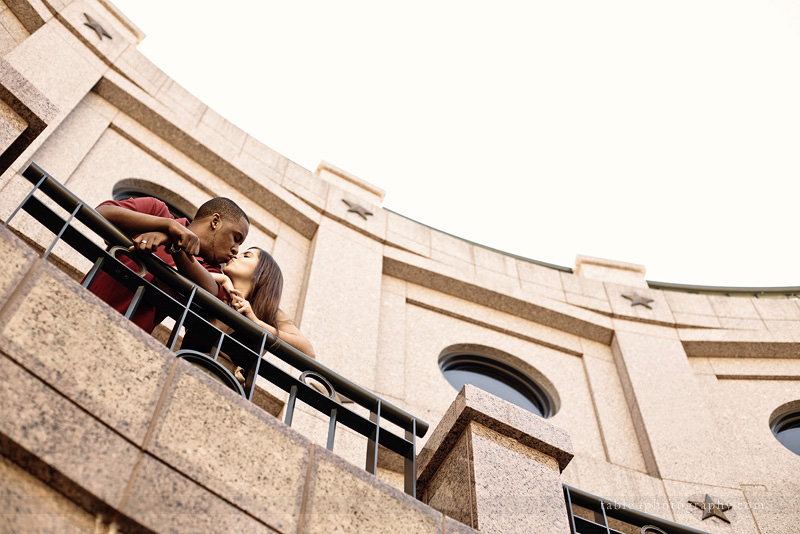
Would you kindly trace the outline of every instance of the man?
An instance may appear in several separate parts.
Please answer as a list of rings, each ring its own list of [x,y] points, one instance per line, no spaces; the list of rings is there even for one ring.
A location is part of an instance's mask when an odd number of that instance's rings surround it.
[[[236,256],[240,246],[248,234],[250,223],[245,213],[235,202],[223,197],[213,198],[202,205],[191,223],[186,218],[176,219],[171,216],[166,205],[157,199],[147,197],[116,201],[106,201],[99,205],[96,211],[127,234],[133,236],[133,250],[154,253],[172,267],[177,267],[173,255],[180,256],[178,269],[190,279],[198,279],[193,274],[194,269],[202,269],[217,273],[221,272],[218,266]],[[134,294],[109,275],[101,271],[90,286],[90,290],[121,313],[125,314]],[[164,314],[158,312],[152,304],[142,301],[131,319],[135,323],[149,333],[164,319]],[[121,261],[136,271],[135,262],[124,256]],[[196,263],[180,252],[185,251],[190,257],[198,255]],[[151,282],[154,276],[148,272],[145,278]],[[221,287],[218,296],[223,297]]]

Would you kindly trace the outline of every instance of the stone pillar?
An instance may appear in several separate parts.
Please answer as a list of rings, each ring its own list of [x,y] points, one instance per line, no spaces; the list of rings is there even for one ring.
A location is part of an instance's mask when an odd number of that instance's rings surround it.
[[[527,533],[569,534],[570,530],[560,474],[573,457],[571,439],[567,433],[528,411],[467,384],[460,392],[418,456],[418,496],[427,504],[447,515],[482,532],[511,534]]]

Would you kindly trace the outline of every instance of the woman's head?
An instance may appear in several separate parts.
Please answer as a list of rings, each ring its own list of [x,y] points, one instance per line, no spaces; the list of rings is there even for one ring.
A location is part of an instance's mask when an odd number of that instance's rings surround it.
[[[235,288],[241,291],[250,304],[253,311],[258,318],[274,327],[283,288],[283,278],[281,270],[274,258],[268,253],[259,248],[253,247],[240,254],[225,267],[225,274],[230,277]]]

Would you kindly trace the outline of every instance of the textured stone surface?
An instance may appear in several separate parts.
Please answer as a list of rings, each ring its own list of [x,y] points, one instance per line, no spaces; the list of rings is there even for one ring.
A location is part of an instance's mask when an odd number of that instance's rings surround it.
[[[219,532],[268,533],[279,532],[258,521],[238,508],[174,470],[149,456],[145,457],[137,471],[127,500],[121,511],[144,526],[156,532]]]
[[[564,507],[563,494],[557,461],[553,457],[523,445],[517,441],[471,421],[469,428],[474,468],[477,520],[473,526],[482,532],[499,533],[547,532],[553,534],[568,534],[570,529]]]
[[[225,497],[255,517],[279,530],[293,532],[297,527],[300,504],[306,472],[310,443],[271,417],[184,362],[179,360],[178,371],[169,393],[149,451],[214,492]]]
[[[422,501],[446,515],[466,525],[474,526],[477,521],[477,516],[475,492],[475,482],[473,478],[473,464],[470,446],[470,437],[469,432],[464,432],[455,444],[419,497]]]
[[[326,365],[335,358],[337,363],[335,370],[357,384],[370,389],[374,388],[381,302],[382,264],[381,246],[351,230],[324,220],[316,236],[310,253],[312,264],[308,278],[302,321],[303,333],[314,341],[314,347],[321,362]],[[330,317],[348,317],[350,327],[344,328],[336,321],[331,321]]]
[[[648,287],[644,277],[645,275],[645,267],[641,265],[614,260],[578,255],[576,258],[574,272],[576,276],[611,283],[644,288]]]
[[[722,420],[717,417],[697,414],[713,414],[698,386],[680,341],[673,339],[618,332],[614,344],[614,352],[642,450],[649,473],[672,479],[734,483],[729,472],[719,458],[712,455],[712,446],[722,431]]]
[[[439,467],[470,422],[474,421],[492,430],[552,457],[556,460],[558,469],[563,470],[573,457],[571,440],[568,434],[540,417],[532,415],[530,412],[468,384],[463,388],[431,434],[423,450],[418,453],[418,487],[425,487],[431,477]]]
[[[612,312],[615,316],[644,322],[670,324],[674,324],[674,318],[665,296],[666,292],[627,285],[623,285],[605,282],[605,286]],[[626,298],[622,295],[637,295],[653,300],[649,304],[650,308],[642,305],[633,305],[633,301]]]
[[[664,480],[664,487],[673,509],[674,519],[678,523],[713,533],[756,534],[774,531],[757,528],[750,510],[746,497],[740,489],[715,486],[708,486],[669,480]],[[702,519],[704,511],[688,502],[691,501],[704,501],[706,495],[710,496],[713,502],[730,505],[731,509],[724,512],[725,517],[731,522],[728,523],[717,517]],[[788,525],[784,522],[784,526],[790,529],[782,528],[774,532],[791,532],[794,527]]]
[[[96,534],[95,518],[53,489],[0,455],[0,517],[2,522],[1,531],[8,533],[39,533],[52,532],[62,534]]]
[[[639,444],[636,438],[636,433],[631,415],[625,398],[617,369],[613,362],[591,356],[585,354],[583,361],[594,401],[597,418],[601,429],[606,456],[611,463],[642,471],[646,469]]]
[[[304,533],[326,533],[361,532],[393,534],[399,532],[414,534],[421,533],[442,533],[443,521],[441,514],[406,494],[389,486],[363,471],[354,467],[327,451],[317,447],[314,451],[314,460],[303,529]]]
[[[0,348],[68,397],[136,443],[141,443],[154,410],[157,398],[165,379],[167,367],[173,358],[167,350],[153,339],[50,265],[43,264],[23,289],[27,294],[15,303],[13,311],[9,311],[0,333]]]
[[[27,246],[23,245],[21,240],[15,236],[6,228],[0,227],[0,255],[3,259],[4,267],[0,272],[0,310],[11,292],[17,287],[25,273],[31,266],[37,257]]]
[[[73,493],[75,499],[95,499],[113,506],[120,502],[126,482],[132,471],[139,452],[137,448],[6,357],[0,355],[0,434],[6,439],[0,440],[8,446],[2,453],[28,463],[30,457],[36,458],[35,469],[40,477],[59,487],[62,492]]]

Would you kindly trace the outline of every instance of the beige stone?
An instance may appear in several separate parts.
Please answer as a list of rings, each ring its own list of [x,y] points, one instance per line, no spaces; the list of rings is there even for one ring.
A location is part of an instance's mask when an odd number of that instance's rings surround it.
[[[255,517],[278,530],[294,531],[298,522],[310,444],[266,414],[184,362],[179,360],[178,369],[149,451],[178,470],[218,494],[223,495]]]
[[[251,516],[243,512],[233,503],[227,501],[177,471],[146,455],[138,469],[130,490],[130,494],[121,510],[125,514],[145,527],[157,532],[224,532],[273,533],[281,531],[258,521]]]
[[[730,472],[712,452],[711,445],[722,430],[717,417],[697,417],[698,413],[712,413],[697,385],[680,341],[672,339],[651,337],[629,333],[617,332],[613,348],[621,378],[649,474],[677,480],[712,480],[718,483],[732,483]]]
[[[11,293],[17,286],[26,272],[37,258],[35,254],[22,244],[22,241],[5,228],[0,227],[0,257],[4,258],[4,267],[0,272],[0,310]]]
[[[714,310],[719,317],[731,317],[739,319],[759,319],[761,318],[755,307],[752,298],[720,296],[709,296],[708,299]]]
[[[665,296],[666,292],[632,286],[606,282],[605,285],[613,315],[628,319],[634,319],[643,322],[666,324],[673,324],[675,320]],[[636,297],[641,297],[649,301],[647,305],[637,304]]]
[[[29,467],[40,477],[77,501],[92,505],[98,501],[113,506],[120,502],[127,481],[138,458],[139,449],[6,357],[0,357],[0,432],[11,446],[2,452]]]
[[[352,230],[323,221],[312,245],[312,264],[308,279],[302,321],[304,333],[314,340],[318,359],[323,363],[336,362],[334,370],[366,388],[374,388],[380,309],[380,291],[382,279],[381,248]],[[347,316],[352,320],[346,329],[329,318]],[[342,238],[347,239],[348,248],[344,248]]]
[[[467,384],[461,391],[442,419],[418,457],[418,488],[423,498],[445,512],[452,512],[456,519],[484,532],[527,532],[531,531],[570,532],[563,510],[564,503],[559,474],[572,459],[571,444],[566,433],[520,408]]]
[[[411,251],[422,256],[430,257],[431,253],[431,235],[433,231],[430,227],[425,226],[414,221],[399,214],[387,212],[387,242],[392,246]]]
[[[362,532],[394,534],[398,529],[408,533],[442,533],[443,519],[440,513],[358,469],[351,466],[326,450],[315,447],[311,476],[312,480],[307,503],[303,532],[315,533]]]
[[[26,298],[18,300],[7,314],[0,330],[0,348],[62,393],[135,443],[142,442],[172,358],[165,348],[113,310],[51,266],[42,264],[23,290]]]
[[[318,166],[314,174],[329,182],[337,188],[342,190],[346,196],[354,196],[356,202],[361,201],[369,205],[379,207],[385,196],[385,191],[359,178],[352,174],[323,160]]]
[[[664,484],[676,521],[685,525],[713,533],[722,532],[740,534],[757,534],[764,531],[757,527],[750,512],[746,498],[740,489],[694,484],[665,480]],[[702,519],[704,511],[688,501],[704,502],[707,494],[714,503],[731,506],[731,509],[723,512],[729,523],[715,516]]]
[[[576,258],[574,272],[576,276],[622,285],[644,288],[648,287],[644,277],[645,275],[645,268],[641,265],[613,260],[579,255]]]
[[[65,534],[96,534],[96,519],[43,482],[37,479],[0,455],[0,507],[3,511],[2,516],[4,532],[57,532]]]
[[[646,468],[639,444],[635,437],[636,433],[617,370],[613,362],[585,355],[583,360],[596,414],[602,435],[605,453],[609,462],[638,471],[645,472]]]
[[[763,320],[792,320],[796,321],[800,320],[800,307],[797,300],[781,299],[753,299],[752,302],[759,314]]]

